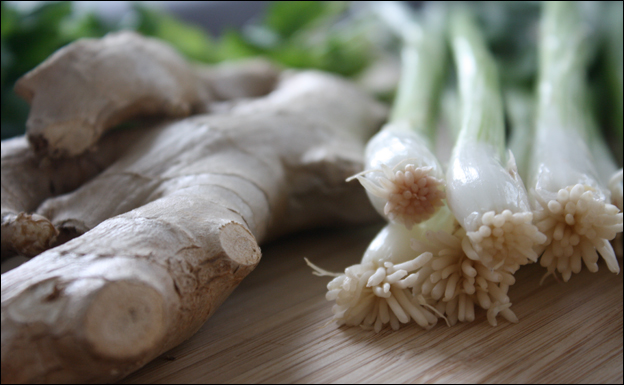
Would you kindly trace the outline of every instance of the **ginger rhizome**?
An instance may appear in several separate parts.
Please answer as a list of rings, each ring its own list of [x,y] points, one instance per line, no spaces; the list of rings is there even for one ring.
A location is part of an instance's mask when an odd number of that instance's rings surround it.
[[[314,71],[282,74],[278,85],[268,96],[220,105],[215,115],[200,115],[120,132],[115,140],[125,147],[114,156],[103,161],[101,172],[93,172],[57,193],[47,191],[22,206],[10,202],[15,213],[27,210],[46,219],[67,242],[46,251],[2,276],[2,382],[110,382],[121,378],[193,335],[260,260],[260,243],[291,232],[322,225],[367,223],[378,218],[360,187],[345,183],[345,178],[362,170],[364,144],[386,119],[387,109],[344,79]],[[19,185],[31,179],[27,156],[10,164],[23,166],[24,173],[6,173],[3,142],[3,185]],[[104,142],[90,156],[108,149]],[[79,153],[81,148],[68,148],[66,153]],[[21,151],[29,151],[21,138]]]

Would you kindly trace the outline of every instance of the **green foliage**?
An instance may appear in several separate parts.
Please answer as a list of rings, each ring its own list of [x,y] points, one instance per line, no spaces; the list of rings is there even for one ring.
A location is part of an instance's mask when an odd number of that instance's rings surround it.
[[[17,20],[16,13],[11,7],[6,6],[5,2],[1,2],[1,35],[2,39],[11,34],[15,29],[17,24]]]
[[[168,42],[178,50],[183,55],[192,60],[203,62],[213,62],[216,60],[214,43],[208,34],[202,29],[196,26],[184,23],[173,17],[163,12],[137,4],[133,8],[137,12],[138,20],[136,30],[142,34],[148,36],[152,36]]]
[[[3,47],[16,59],[11,62],[11,70],[7,76],[17,76],[31,69],[42,61],[52,52],[64,44],[63,37],[60,30],[61,20],[71,13],[71,5],[67,2],[45,4],[31,12],[15,19],[10,30],[3,34]]]
[[[262,55],[287,67],[300,68],[314,68],[349,76],[356,75],[371,62],[371,43],[363,30],[355,33],[351,26],[337,27],[338,22],[347,9],[347,2],[331,2],[299,1],[297,2],[275,2],[270,5],[261,23],[247,26],[242,32],[228,31],[219,44],[219,56],[221,60],[251,56]]]
[[[60,26],[60,31],[64,41],[68,43],[80,38],[93,38],[102,37],[111,30],[111,26],[109,26],[94,14],[89,13],[81,17],[68,17],[63,20]]]
[[[246,41],[241,34],[234,30],[228,29],[223,34],[218,47],[218,54],[220,58],[238,59],[248,57],[255,56],[261,53],[262,51]]]
[[[285,39],[289,38],[298,31],[307,26],[316,19],[326,14],[330,6],[329,2],[311,1],[279,1],[271,3],[265,18],[265,26],[269,29]]]

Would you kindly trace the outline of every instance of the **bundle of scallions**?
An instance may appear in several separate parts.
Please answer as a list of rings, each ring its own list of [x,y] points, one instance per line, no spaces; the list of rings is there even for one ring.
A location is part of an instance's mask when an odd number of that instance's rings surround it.
[[[417,15],[401,3],[385,2],[375,6],[382,19],[394,28],[402,44],[402,73],[390,121],[370,141],[366,150],[366,170],[355,176],[367,190],[372,203],[388,222],[368,247],[360,263],[346,268],[343,274],[329,273],[309,263],[318,275],[335,277],[328,285],[327,300],[334,301],[333,312],[337,323],[380,331],[386,324],[395,330],[412,320],[427,330],[443,318],[448,325],[475,320],[475,308],[485,309],[489,323],[495,326],[499,315],[511,322],[518,322],[507,292],[515,282],[514,274],[524,265],[538,262],[545,267],[544,276],[562,277],[566,282],[585,265],[590,272],[598,271],[600,255],[611,272],[618,273],[620,269],[611,243],[622,230],[622,169],[618,170],[593,114],[588,77],[590,63],[592,27],[582,19],[578,2],[547,2],[542,7],[539,24],[537,78],[533,92],[521,92],[505,83],[505,102],[496,60],[473,13],[465,7],[447,7],[430,4]],[[621,144],[622,40],[622,6],[610,30],[618,31],[607,39],[613,52],[606,56],[614,98],[619,91],[619,132]],[[446,73],[446,51],[450,49],[454,63],[450,84],[457,86],[457,118],[439,119],[437,108]],[[457,138],[449,159],[437,159],[434,145],[438,120],[458,122],[452,130]],[[514,131],[511,142],[506,139],[505,113]]]

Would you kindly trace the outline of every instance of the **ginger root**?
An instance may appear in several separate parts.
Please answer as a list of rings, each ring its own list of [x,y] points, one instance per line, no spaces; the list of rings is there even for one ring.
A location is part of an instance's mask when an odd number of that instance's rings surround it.
[[[173,48],[155,39],[143,37],[133,32],[124,31],[110,34],[101,39],[82,39],[59,50],[43,63],[19,79],[14,91],[32,105],[27,123],[27,136],[36,152],[53,157],[72,157],[83,153],[92,147],[106,131],[120,123],[134,117],[153,115],[171,117],[184,117],[194,113],[207,112],[209,103],[235,96],[261,96],[273,89],[278,73],[276,68],[265,62],[257,60],[231,66],[197,69],[188,64]]]
[[[1,370],[2,382],[111,382],[123,377],[193,335],[261,259],[258,244],[287,233],[315,226],[369,222],[379,218],[358,186],[344,182],[345,178],[362,170],[364,143],[385,119],[387,110],[346,81],[316,71],[284,75],[275,91],[263,98],[232,105],[230,109],[217,115],[203,115],[161,125],[141,133],[141,137],[107,169],[71,193],[46,200],[36,212],[50,220],[58,230],[84,234],[33,259],[1,276],[2,347]]]

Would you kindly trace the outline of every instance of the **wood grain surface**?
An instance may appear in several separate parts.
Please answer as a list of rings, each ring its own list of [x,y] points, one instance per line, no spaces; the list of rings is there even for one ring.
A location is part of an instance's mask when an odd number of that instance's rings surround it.
[[[526,266],[516,274],[517,283],[509,290],[514,310],[520,319],[519,324],[511,324],[502,319],[497,328],[488,325],[484,312],[478,312],[476,322],[448,327],[442,322],[427,332],[412,324],[397,331],[385,330],[378,334],[358,328],[339,327],[329,322],[332,304],[324,299],[328,278],[315,277],[303,261],[303,256],[327,270],[340,271],[359,260],[368,243],[381,227],[376,226],[351,230],[327,230],[297,235],[265,246],[261,263],[196,335],[125,379],[122,383],[420,383],[452,382],[575,383],[623,383],[623,298],[622,274],[614,275],[601,263],[599,273],[593,274],[585,270],[566,284],[548,278],[541,287],[539,282],[544,270],[538,265]]]

